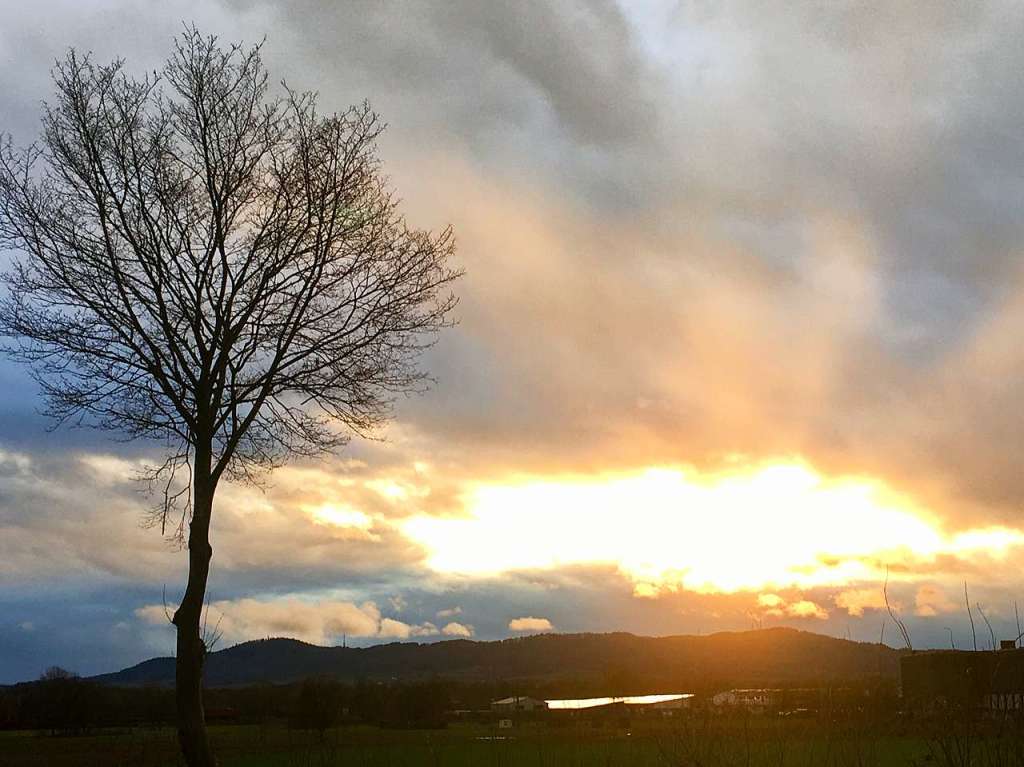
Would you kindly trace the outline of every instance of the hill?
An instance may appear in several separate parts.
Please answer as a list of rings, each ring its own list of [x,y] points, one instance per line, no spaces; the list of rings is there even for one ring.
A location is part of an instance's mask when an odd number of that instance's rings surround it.
[[[625,633],[593,634],[548,634],[495,641],[450,640],[433,643],[393,643],[361,648],[322,647],[291,639],[269,639],[246,642],[208,655],[205,678],[208,687],[240,686],[263,683],[287,683],[314,676],[327,676],[341,680],[387,680],[410,681],[442,677],[467,681],[526,680],[545,683],[572,682],[574,687],[591,682],[628,691],[688,691],[722,687],[811,685],[878,678],[896,679],[900,652],[883,645],[855,642],[787,628],[774,628],[755,631],[725,632],[700,636],[643,637]],[[92,678],[98,682],[114,686],[173,685],[174,658],[155,658],[118,672]]]

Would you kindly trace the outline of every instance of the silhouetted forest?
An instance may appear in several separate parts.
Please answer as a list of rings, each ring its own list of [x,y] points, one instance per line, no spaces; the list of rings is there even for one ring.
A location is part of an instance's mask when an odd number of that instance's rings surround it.
[[[359,679],[412,681],[440,677],[469,681],[513,680],[552,684],[570,694],[618,695],[657,692],[687,692],[740,686],[795,685],[875,677],[897,678],[900,652],[880,644],[861,643],[785,628],[774,628],[756,631],[726,632],[702,636],[643,637],[625,633],[593,634],[550,634],[488,642],[455,640],[424,644],[405,642],[362,648],[321,647],[289,639],[269,639],[245,643],[208,655],[205,672],[207,686],[216,687],[262,683],[288,683],[319,675],[353,683]],[[97,682],[116,685],[173,684],[173,658],[156,658],[116,673],[94,677]]]
[[[399,728],[431,728],[444,726],[446,712],[458,706],[486,707],[494,696],[508,694],[509,685],[481,683],[468,684],[440,680],[407,684],[368,682],[351,684],[313,678],[289,685],[261,685],[207,690],[207,721],[212,722],[256,724],[282,721],[295,728],[321,731],[350,721]],[[98,729],[128,726],[157,727],[172,724],[175,714],[173,689],[159,686],[115,687],[64,672],[58,678],[45,678],[0,689],[0,729],[37,730],[56,735],[80,734]]]

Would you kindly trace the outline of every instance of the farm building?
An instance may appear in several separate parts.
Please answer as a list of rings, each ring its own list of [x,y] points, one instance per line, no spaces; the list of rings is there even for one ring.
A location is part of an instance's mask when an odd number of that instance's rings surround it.
[[[763,711],[780,707],[782,700],[783,690],[777,689],[735,689],[717,693],[712,698],[712,704],[719,708],[740,708],[752,711]]]
[[[492,711],[501,712],[529,712],[547,710],[547,702],[526,696],[513,696],[497,700],[491,702],[490,707]]]
[[[867,693],[862,688],[828,687],[814,688],[768,688],[736,689],[720,692],[709,698],[713,708],[721,713],[745,711],[757,714],[772,713],[792,715],[820,710],[824,707],[843,705],[860,704]]]
[[[1024,649],[1016,649],[1011,641],[1004,650],[992,651],[962,651],[952,650],[915,652],[901,658],[901,690],[905,706],[909,709],[926,710],[941,708],[970,708],[994,711],[1013,711],[1024,712]]]
[[[647,702],[634,704],[641,712],[650,712],[659,713],[663,716],[670,716],[680,711],[685,710],[690,708],[695,696],[691,694],[673,696],[669,699],[651,702]]]
[[[558,715],[586,719],[604,719],[615,717],[625,720],[633,715],[671,717],[684,710],[689,709],[694,698],[693,694],[656,694],[640,696],[609,697],[551,700],[546,701],[548,710]]]
[[[610,706],[627,706],[634,709],[657,710],[679,709],[687,707],[694,696],[690,694],[656,694],[652,695],[616,697],[606,697],[551,700],[544,701],[550,710],[581,710],[598,708]]]

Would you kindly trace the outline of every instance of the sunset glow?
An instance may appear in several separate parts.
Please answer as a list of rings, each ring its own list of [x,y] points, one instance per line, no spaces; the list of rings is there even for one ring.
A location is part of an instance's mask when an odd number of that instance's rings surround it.
[[[320,524],[329,525],[342,528],[353,528],[359,530],[368,530],[372,525],[372,520],[368,515],[361,511],[347,507],[333,504],[325,504],[308,510],[314,521]]]
[[[825,478],[801,462],[773,464],[707,475],[683,468],[656,468],[604,478],[532,479],[506,484],[478,484],[465,497],[467,516],[445,518],[418,516],[405,523],[403,531],[426,548],[430,567],[441,572],[478,575],[589,564],[613,565],[629,577],[641,596],[679,587],[706,593],[833,585],[880,577],[887,565],[930,562],[940,555],[1000,557],[1024,540],[1021,531],[998,527],[947,533],[937,518],[879,483],[865,478]]]
[[[55,665],[86,678],[163,657],[226,680],[194,655],[216,634],[218,650],[269,636],[355,649],[394,642],[505,642],[548,650],[570,635],[668,637],[807,632],[897,650],[990,650],[1024,630],[1024,237],[1024,142],[1017,127],[1024,108],[1024,5],[1012,3],[794,3],[544,0],[526,3],[48,0],[6,4],[0,38],[0,262],[0,686],[34,680]],[[783,683],[767,670],[746,681],[718,671],[695,686],[658,675],[690,666],[651,650],[651,672],[633,686],[615,666],[559,690],[524,669],[477,668],[486,679],[536,680],[495,694],[556,699]],[[823,680],[848,676],[799,663],[787,654],[787,666]],[[474,693],[430,698],[486,706]]]

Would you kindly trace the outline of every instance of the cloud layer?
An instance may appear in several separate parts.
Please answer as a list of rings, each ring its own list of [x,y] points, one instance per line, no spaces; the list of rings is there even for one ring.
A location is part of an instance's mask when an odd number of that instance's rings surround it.
[[[790,582],[718,595],[649,587],[605,557],[513,562],[506,572],[466,575],[430,567],[430,553],[402,525],[414,517],[456,527],[472,517],[474,491],[575,477],[592,480],[668,466],[710,476],[729,467],[801,460],[825,478],[868,477],[910,501],[947,540],[996,528],[1021,530],[1024,372],[1024,276],[1019,259],[1024,233],[1024,144],[1020,143],[1024,10],[1012,2],[934,5],[791,2],[785,14],[756,0],[703,3],[528,0],[512,10],[502,4],[227,0],[173,3],[51,0],[9,8],[0,37],[0,127],[25,144],[35,136],[50,65],[70,44],[141,71],[159,66],[183,17],[227,39],[262,40],[273,78],[319,91],[326,111],[369,97],[390,124],[381,151],[412,222],[431,228],[453,223],[465,268],[459,323],[424,360],[438,384],[427,396],[400,402],[385,443],[355,442],[342,457],[280,470],[266,488],[224,487],[214,520],[213,602],[233,640],[286,632],[313,641],[337,641],[338,632],[363,639],[507,636],[509,631],[631,629],[652,633],[746,627],[773,620],[876,639],[883,614],[878,577],[892,564],[892,601],[922,636],[947,641],[939,621],[962,628],[961,586],[968,579],[996,624],[1011,631],[1017,577],[986,551],[940,550],[925,558],[875,558],[841,583]],[[169,645],[160,594],[177,594],[185,558],[138,524],[147,504],[128,477],[156,448],[112,443],[98,433],[44,430],[25,373],[0,362],[0,601],[11,617],[0,635],[0,681],[22,678],[85,647],[91,665],[132,662]],[[531,529],[524,553],[547,551],[545,526],[527,511],[519,529]],[[734,534],[770,538],[773,532],[748,512],[733,519]],[[664,550],[668,526],[652,529],[650,550]],[[61,629],[58,618],[71,611],[81,629]]]

